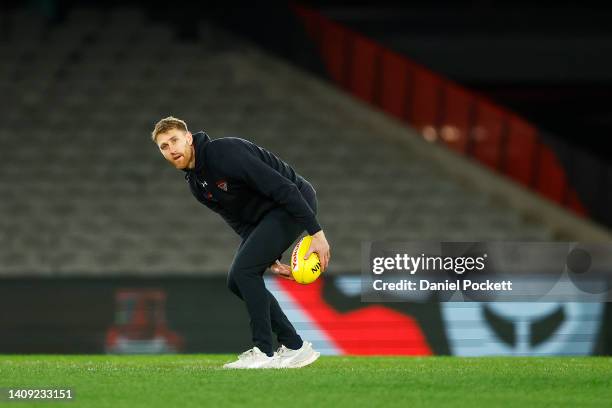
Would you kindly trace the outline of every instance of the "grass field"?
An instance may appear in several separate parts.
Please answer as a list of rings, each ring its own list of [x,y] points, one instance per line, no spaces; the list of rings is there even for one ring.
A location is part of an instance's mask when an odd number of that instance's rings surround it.
[[[322,357],[312,366],[296,370],[226,370],[220,367],[234,356],[219,355],[103,356],[0,355],[0,387],[72,387],[75,399],[71,402],[16,402],[14,406],[143,407],[284,407],[288,408],[307,407],[419,407],[423,406],[476,407],[514,406],[524,408],[540,406],[612,407],[612,358],[514,358],[510,357],[484,358],[433,357],[427,358],[395,357]],[[0,402],[0,405],[13,406],[13,402]]]

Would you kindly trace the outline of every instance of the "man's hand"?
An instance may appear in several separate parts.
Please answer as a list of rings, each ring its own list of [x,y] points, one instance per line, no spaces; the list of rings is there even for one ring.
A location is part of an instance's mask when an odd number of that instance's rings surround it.
[[[304,258],[304,259],[308,259],[313,252],[317,253],[321,262],[322,271],[326,270],[331,256],[330,252],[330,248],[323,231],[321,230],[313,235],[311,243],[309,249]]]
[[[277,259],[275,263],[270,266],[270,270],[276,275],[282,278],[290,280],[294,280],[293,276],[292,275],[290,266],[280,263]]]

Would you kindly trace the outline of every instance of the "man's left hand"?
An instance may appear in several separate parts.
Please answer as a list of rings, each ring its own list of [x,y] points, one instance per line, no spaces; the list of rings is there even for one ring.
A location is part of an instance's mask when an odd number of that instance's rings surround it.
[[[319,257],[321,264],[322,271],[326,270],[331,256],[330,251],[330,247],[322,230],[321,230],[313,235],[312,236],[312,240],[309,249],[304,258],[304,259],[308,259],[313,252],[317,253]]]

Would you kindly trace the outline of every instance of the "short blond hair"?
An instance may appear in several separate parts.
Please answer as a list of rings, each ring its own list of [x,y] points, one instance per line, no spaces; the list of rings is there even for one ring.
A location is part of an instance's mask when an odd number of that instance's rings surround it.
[[[182,120],[172,116],[167,116],[169,117],[164,118],[157,122],[152,133],[152,141],[155,142],[158,135],[166,132],[173,129],[178,129],[184,131],[188,131],[186,122]]]

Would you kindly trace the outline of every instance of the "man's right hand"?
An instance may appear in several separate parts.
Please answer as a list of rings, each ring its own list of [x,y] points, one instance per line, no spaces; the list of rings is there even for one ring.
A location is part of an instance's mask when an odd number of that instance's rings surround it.
[[[270,265],[270,270],[276,275],[282,278],[290,280],[294,280],[293,276],[291,272],[291,268],[289,265],[283,264],[276,260],[275,264]]]

